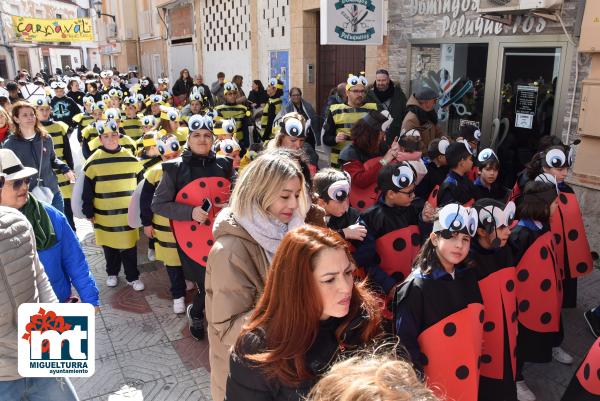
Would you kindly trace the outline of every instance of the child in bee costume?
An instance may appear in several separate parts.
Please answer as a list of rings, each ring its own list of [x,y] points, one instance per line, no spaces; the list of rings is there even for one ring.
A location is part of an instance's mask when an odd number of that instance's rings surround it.
[[[142,123],[138,115],[138,100],[136,96],[129,96],[124,99],[123,103],[123,107],[125,114],[125,118],[121,122],[121,126],[123,129],[125,134],[135,141],[139,140],[141,137],[143,132],[142,129]]]
[[[145,103],[147,107],[146,110],[146,114],[154,116],[159,121],[161,117],[161,106],[168,106],[164,101],[162,95],[158,94],[153,94],[148,97]]]
[[[172,134],[176,136],[180,145],[183,146],[187,141],[189,130],[187,126],[181,126],[180,123],[181,120],[179,111],[175,108],[166,106],[161,106],[161,112],[159,128],[159,133],[161,137],[168,134]]]
[[[269,84],[266,89],[269,98],[263,109],[263,113],[260,122],[260,130],[259,134],[262,141],[266,141],[275,137],[272,131],[275,118],[281,110],[282,106],[282,100],[284,84],[281,80],[279,76],[269,79]],[[255,136],[255,142],[259,142],[258,138]]]
[[[95,103],[91,107],[91,113],[93,121],[84,128],[81,133],[81,139],[82,151],[83,157],[87,159],[91,154],[89,146],[89,142],[98,137],[98,133],[96,127],[97,123],[103,120],[104,116],[104,111],[106,107],[104,101],[100,101]]]
[[[104,114],[106,119],[105,126],[110,124],[111,128],[116,124],[116,130],[119,134],[119,145],[125,149],[131,152],[132,156],[136,154],[137,143],[127,136],[124,132],[120,125],[121,115],[119,109],[107,109]],[[101,145],[101,140],[97,137],[88,142],[88,148],[91,154],[97,150]]]
[[[200,86],[196,87],[193,87],[191,92],[189,96],[189,103],[181,111],[181,120],[187,124],[191,116],[196,115],[204,115],[206,112],[206,105],[208,104],[208,100],[205,96],[204,89]]]
[[[49,96],[36,99],[35,105],[38,118],[46,130],[51,135],[55,153],[57,158],[67,164],[72,171],[73,169],[73,160],[70,147],[68,133],[68,125],[60,121],[54,121],[51,116],[52,110]],[[64,176],[59,170],[55,170],[58,181],[58,185],[64,201],[64,213],[72,229],[75,231],[75,226],[73,218],[73,213],[71,208],[72,184],[69,179]]]
[[[173,310],[175,314],[185,313],[185,294],[186,288],[185,279],[177,249],[177,245],[168,219],[152,212],[151,207],[152,199],[163,174],[161,162],[171,160],[179,157],[181,148],[174,134],[168,134],[164,136],[155,138],[154,143],[160,156],[159,162],[146,171],[140,197],[140,215],[145,235],[154,240],[155,258],[163,262],[166,268],[171,284],[170,290],[173,300]],[[150,142],[149,138],[144,140]]]
[[[85,174],[82,195],[82,212],[94,225],[96,244],[102,246],[106,260],[107,286],[114,287],[119,283],[117,277],[122,264],[124,268],[127,282],[136,291],[144,290],[144,285],[139,279],[139,272],[137,268],[137,257],[136,244],[139,237],[138,230],[129,227],[127,213],[131,197],[142,177],[140,163],[130,152],[119,145],[119,136],[118,127],[115,120],[110,120],[105,123],[96,124],[101,145],[86,162],[83,170]]]
[[[144,173],[154,166],[160,163],[162,159],[157,146],[157,139],[159,135],[157,131],[149,131],[143,135],[138,144],[142,146],[138,152],[137,156],[139,160],[142,165],[142,172]]]
[[[236,124],[236,134],[235,138],[242,148],[246,149],[250,145],[248,127],[250,112],[247,107],[241,104],[236,104],[236,100],[238,96],[238,89],[236,84],[232,82],[226,82],[224,85],[224,91],[225,103],[217,106],[214,109],[217,114],[215,122],[224,119],[234,119]]]
[[[72,118],[72,119],[76,124],[78,141],[81,143],[82,141],[82,131],[90,124],[94,121],[92,114],[92,109],[95,102],[94,98],[91,96],[84,96],[82,102],[83,100],[83,111]]]

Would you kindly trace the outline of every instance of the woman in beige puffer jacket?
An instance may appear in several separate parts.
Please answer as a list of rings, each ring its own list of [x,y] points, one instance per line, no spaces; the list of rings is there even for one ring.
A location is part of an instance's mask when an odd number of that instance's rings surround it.
[[[297,163],[281,152],[265,152],[250,164],[238,179],[230,200],[230,207],[223,209],[214,221],[213,232],[215,241],[208,257],[205,285],[206,291],[206,317],[208,325],[209,353],[211,372],[211,392],[214,401],[223,401],[229,368],[229,356],[231,348],[235,343],[246,319],[250,314],[263,290],[270,262],[280,241],[287,232],[303,224],[310,203],[302,173]]]

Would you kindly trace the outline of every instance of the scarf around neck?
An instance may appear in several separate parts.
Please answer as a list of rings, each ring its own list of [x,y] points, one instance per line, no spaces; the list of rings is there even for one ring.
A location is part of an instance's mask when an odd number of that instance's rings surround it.
[[[37,200],[34,196],[28,193],[28,199],[24,206],[20,210],[26,217],[32,226],[33,228],[36,240],[36,249],[39,251],[47,249],[53,246],[56,242],[56,235],[49,216],[41,202]]]
[[[265,215],[264,213],[257,212],[250,216],[244,217],[235,216],[235,219],[265,251],[268,261],[271,262],[278,247],[281,241],[288,231],[292,230],[304,224],[304,219],[296,209],[291,220],[288,224],[283,223],[276,219]]]

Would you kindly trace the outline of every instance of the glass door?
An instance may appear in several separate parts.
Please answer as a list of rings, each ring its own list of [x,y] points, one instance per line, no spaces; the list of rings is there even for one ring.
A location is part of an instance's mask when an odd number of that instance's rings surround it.
[[[502,164],[499,178],[507,187],[512,187],[517,174],[521,171],[537,150],[539,141],[542,137],[553,134],[556,123],[557,97],[563,72],[562,67],[564,48],[555,46],[525,47],[506,44],[499,47],[501,63],[499,84],[495,99],[496,109],[492,138],[492,147],[496,148]]]

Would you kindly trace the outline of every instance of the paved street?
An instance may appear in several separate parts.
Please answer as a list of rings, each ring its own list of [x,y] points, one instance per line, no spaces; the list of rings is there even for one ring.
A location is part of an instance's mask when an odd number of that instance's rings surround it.
[[[92,378],[72,379],[81,400],[161,400],[210,400],[208,364],[208,341],[198,342],[189,336],[185,315],[173,315],[167,273],[159,263],[142,263],[148,260],[140,258],[142,278],[147,288],[142,292],[136,292],[127,285],[122,274],[117,288],[108,288],[105,283],[104,258],[102,249],[95,245],[91,225],[85,221],[77,220],[78,236],[82,240],[85,252],[99,288],[101,299],[101,311],[96,320],[96,372]],[[191,302],[191,292],[187,296]]]
[[[92,378],[72,380],[81,400],[158,400],[162,401],[179,400],[210,400],[209,382],[208,341],[197,342],[190,337],[184,315],[179,316],[173,315],[169,289],[169,282],[165,271],[159,263],[142,263],[147,260],[140,255],[141,270],[146,289],[139,294],[126,285],[124,278],[120,275],[118,288],[108,288],[105,283],[104,258],[101,248],[96,246],[90,224],[79,219],[78,233],[99,287],[101,296],[101,311],[97,318],[96,372]],[[538,401],[558,401],[569,382],[574,371],[594,340],[582,317],[584,310],[596,304],[600,299],[597,294],[600,287],[600,272],[595,271],[593,275],[580,281],[579,308],[564,312],[564,324],[566,332],[565,349],[575,357],[577,363],[572,366],[565,366],[555,362],[548,364],[526,366],[525,375],[531,388],[538,397]]]

